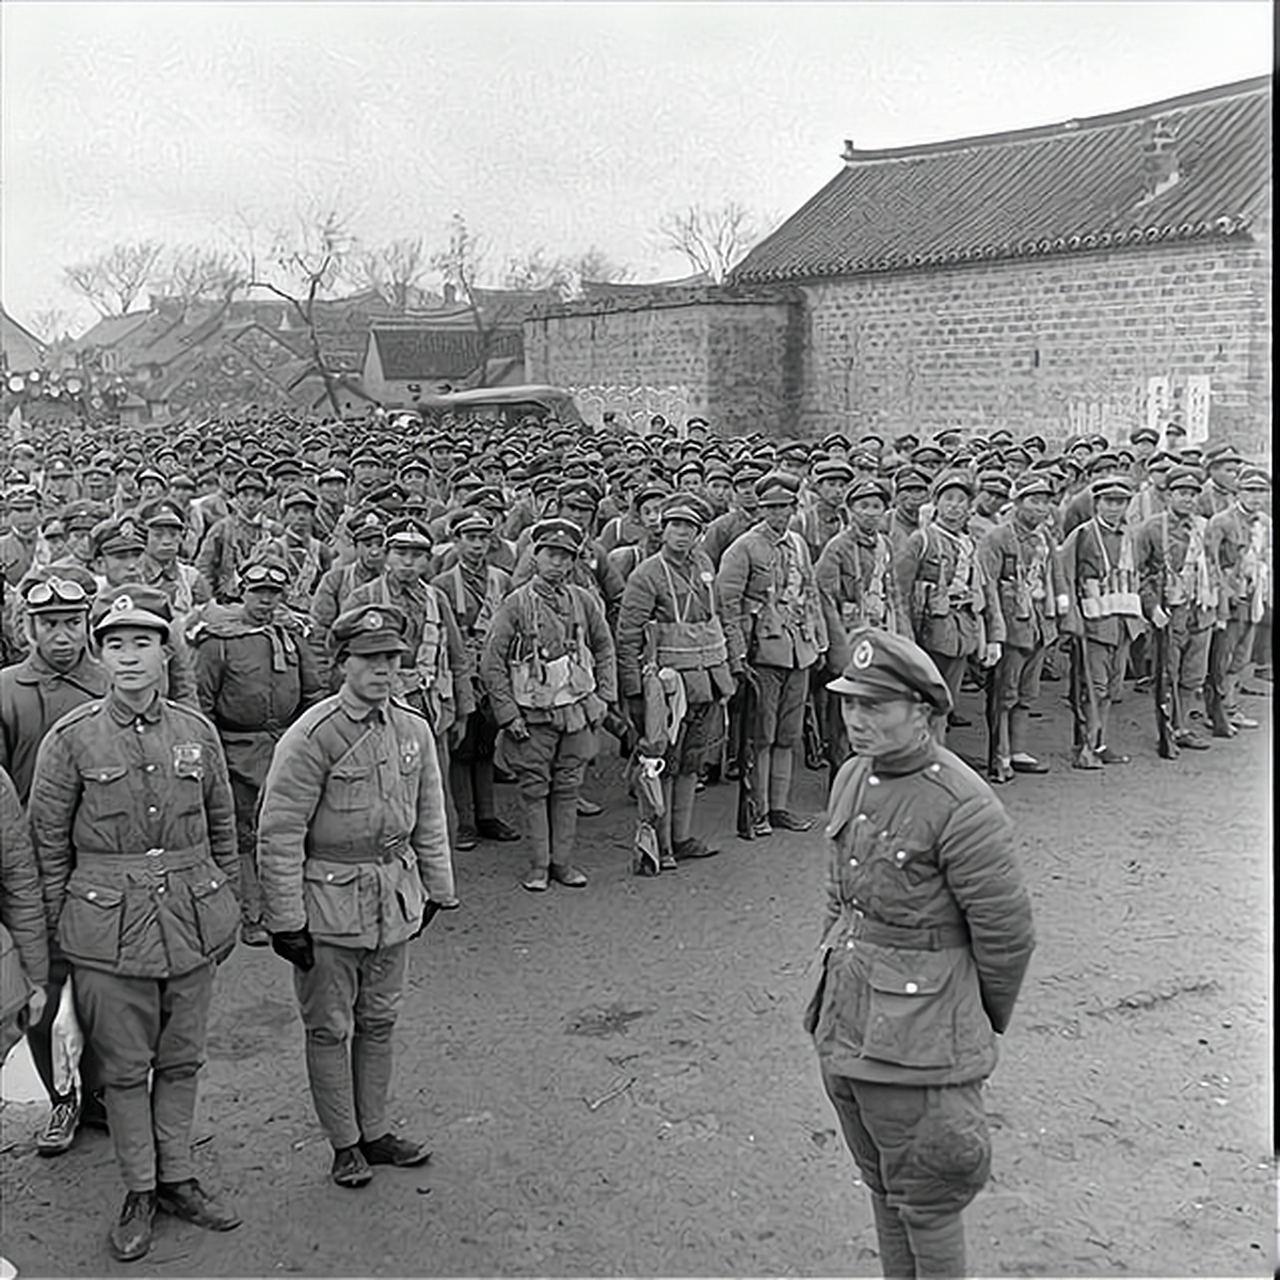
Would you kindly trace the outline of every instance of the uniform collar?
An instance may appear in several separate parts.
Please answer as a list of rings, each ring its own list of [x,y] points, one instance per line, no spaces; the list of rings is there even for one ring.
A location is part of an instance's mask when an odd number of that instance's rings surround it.
[[[878,758],[873,761],[873,768],[876,774],[884,776],[903,776],[917,772],[936,760],[938,749],[937,740],[930,736],[921,744],[883,758]]]
[[[151,700],[145,709],[139,712],[119,698],[113,689],[106,694],[104,702],[112,717],[121,725],[128,725],[141,721],[152,724],[158,723],[161,718],[164,702],[158,691],[154,693]]]
[[[376,706],[359,699],[352,693],[344,682],[339,692],[339,698],[342,708],[349,718],[358,722],[369,720],[376,724],[382,723],[385,718],[386,704]]]
[[[33,651],[17,669],[15,677],[20,683],[42,683],[64,680],[83,684],[83,678],[90,665],[97,665],[86,650],[74,666],[66,671],[55,669],[40,656],[38,652]]]

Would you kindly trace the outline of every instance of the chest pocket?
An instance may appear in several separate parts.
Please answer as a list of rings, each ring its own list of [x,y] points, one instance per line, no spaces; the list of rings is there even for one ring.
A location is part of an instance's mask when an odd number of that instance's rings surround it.
[[[116,817],[126,815],[131,809],[131,795],[127,779],[128,769],[125,765],[108,764],[100,766],[80,769],[85,805],[93,815],[103,817]]]
[[[339,812],[354,812],[371,806],[377,800],[375,772],[373,765],[361,766],[350,765],[336,768],[329,774],[325,791],[326,800],[330,807]]]

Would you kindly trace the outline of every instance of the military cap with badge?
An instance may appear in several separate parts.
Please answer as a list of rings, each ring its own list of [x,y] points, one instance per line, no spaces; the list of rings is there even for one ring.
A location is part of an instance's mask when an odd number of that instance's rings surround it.
[[[952,710],[953,704],[950,690],[934,662],[924,650],[905,637],[875,629],[866,629],[851,636],[851,658],[842,675],[825,686],[828,690],[839,695],[881,700],[903,699],[925,703],[937,715],[946,715]]]

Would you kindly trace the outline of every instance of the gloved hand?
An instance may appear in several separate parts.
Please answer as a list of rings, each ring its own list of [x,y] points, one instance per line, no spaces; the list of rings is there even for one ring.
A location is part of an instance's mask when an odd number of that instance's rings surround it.
[[[276,954],[283,958],[303,972],[310,971],[314,966],[314,946],[309,930],[305,926],[301,929],[271,933],[271,945]]]

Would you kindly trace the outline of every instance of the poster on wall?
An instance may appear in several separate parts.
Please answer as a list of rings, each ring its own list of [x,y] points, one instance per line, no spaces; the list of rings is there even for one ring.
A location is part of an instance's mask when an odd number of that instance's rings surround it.
[[[1153,376],[1148,379],[1147,386],[1145,424],[1149,429],[1159,431],[1164,416],[1170,405],[1170,383],[1167,376]]]
[[[1188,376],[1185,392],[1187,443],[1192,445],[1203,444],[1209,437],[1210,379],[1207,375]]]

